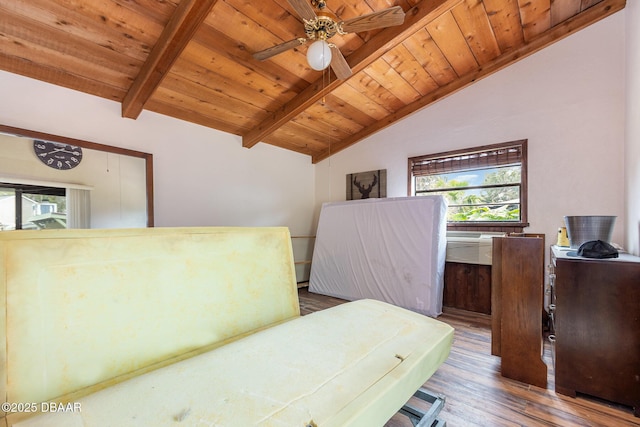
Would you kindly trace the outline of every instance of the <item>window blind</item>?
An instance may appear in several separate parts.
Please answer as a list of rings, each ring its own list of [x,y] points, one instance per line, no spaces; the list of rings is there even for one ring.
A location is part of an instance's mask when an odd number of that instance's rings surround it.
[[[410,161],[411,174],[414,176],[422,176],[433,175],[464,170],[468,170],[516,164],[521,164],[523,159],[523,147],[522,142],[511,146],[504,146],[497,148],[487,148],[482,150],[471,152],[467,151],[463,152],[451,152],[444,156],[440,155],[434,156],[422,156],[411,158]]]

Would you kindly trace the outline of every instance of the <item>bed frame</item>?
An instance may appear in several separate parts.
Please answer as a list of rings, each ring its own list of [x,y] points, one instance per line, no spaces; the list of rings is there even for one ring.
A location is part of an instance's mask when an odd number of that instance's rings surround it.
[[[426,411],[408,403],[403,406],[398,412],[408,417],[412,423],[414,427],[445,427],[447,423],[437,418],[440,412],[444,407],[446,398],[442,395],[435,395],[426,389],[425,388],[421,388],[415,392],[413,396],[418,399],[419,399],[432,405]]]

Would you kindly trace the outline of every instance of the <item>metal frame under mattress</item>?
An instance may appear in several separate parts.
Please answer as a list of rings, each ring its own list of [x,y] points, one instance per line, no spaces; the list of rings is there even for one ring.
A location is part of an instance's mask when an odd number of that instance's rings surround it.
[[[445,397],[441,395],[436,396],[424,388],[421,388],[414,393],[414,397],[431,404],[428,410],[424,411],[408,403],[401,408],[399,412],[409,418],[414,427],[446,427],[446,422],[437,418],[445,403]]]

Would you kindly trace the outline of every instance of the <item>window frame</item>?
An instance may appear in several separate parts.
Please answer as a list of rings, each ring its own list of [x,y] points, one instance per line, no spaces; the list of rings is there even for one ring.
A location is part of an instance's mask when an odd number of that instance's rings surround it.
[[[438,160],[451,159],[461,156],[507,149],[513,147],[518,147],[520,151],[521,180],[520,185],[520,221],[480,221],[446,222],[448,230],[518,232],[522,232],[524,228],[529,226],[528,219],[528,195],[527,154],[527,139],[513,141],[449,151],[417,156],[408,158],[408,186],[407,195],[416,197],[414,185],[416,176],[425,175],[435,175],[450,172],[477,170],[479,165],[464,167],[451,167],[438,173],[414,174],[414,169],[417,163]],[[499,162],[494,165],[499,167]],[[493,166],[488,163],[487,167]]]

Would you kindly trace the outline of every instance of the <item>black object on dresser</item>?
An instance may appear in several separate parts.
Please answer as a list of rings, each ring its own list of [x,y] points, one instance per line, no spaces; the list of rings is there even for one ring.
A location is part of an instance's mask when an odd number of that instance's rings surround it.
[[[555,392],[574,397],[578,392],[633,407],[635,417],[640,417],[640,258],[624,254],[615,259],[599,260],[569,256],[566,250],[553,246],[551,250],[552,269],[550,273],[551,296],[552,305],[550,309],[555,344],[553,348],[555,368]]]

